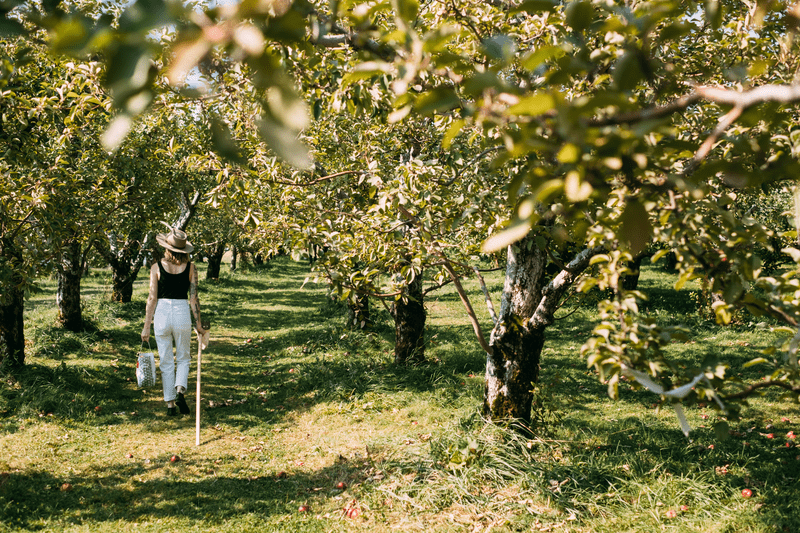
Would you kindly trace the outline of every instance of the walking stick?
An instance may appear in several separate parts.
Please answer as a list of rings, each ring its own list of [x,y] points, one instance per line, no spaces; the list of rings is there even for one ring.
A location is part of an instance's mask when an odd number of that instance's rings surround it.
[[[202,328],[206,331],[203,335],[198,337],[197,375],[196,396],[196,446],[200,446],[200,426],[201,394],[201,370],[202,350],[208,346],[209,338],[210,321],[207,319],[202,319]]]

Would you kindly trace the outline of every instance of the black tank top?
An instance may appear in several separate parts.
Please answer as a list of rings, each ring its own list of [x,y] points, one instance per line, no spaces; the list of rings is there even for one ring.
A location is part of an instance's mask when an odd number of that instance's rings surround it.
[[[172,274],[166,271],[160,260],[158,262],[160,273],[158,284],[158,299],[188,299],[188,294],[190,283],[190,270],[191,262],[187,263],[186,267],[183,272],[176,274]]]

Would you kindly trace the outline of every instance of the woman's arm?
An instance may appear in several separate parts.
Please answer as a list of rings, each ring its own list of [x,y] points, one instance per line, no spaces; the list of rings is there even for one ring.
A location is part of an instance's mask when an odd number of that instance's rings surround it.
[[[198,287],[198,275],[194,263],[190,263],[190,278],[189,295],[190,307],[195,319],[195,328],[199,336],[203,334],[205,330],[202,327],[200,305],[197,287]]]
[[[146,313],[143,330],[142,331],[141,338],[144,343],[149,341],[151,327],[158,297],[158,292],[159,270],[158,265],[154,263],[151,267],[149,293],[146,305]]]

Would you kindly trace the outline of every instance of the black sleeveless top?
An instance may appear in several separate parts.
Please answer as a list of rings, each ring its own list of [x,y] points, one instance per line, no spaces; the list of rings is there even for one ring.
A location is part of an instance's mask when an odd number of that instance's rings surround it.
[[[183,272],[176,274],[172,274],[166,271],[160,261],[158,261],[160,273],[158,284],[158,299],[188,299],[188,294],[190,283],[190,270],[191,262],[187,263],[186,267]]]

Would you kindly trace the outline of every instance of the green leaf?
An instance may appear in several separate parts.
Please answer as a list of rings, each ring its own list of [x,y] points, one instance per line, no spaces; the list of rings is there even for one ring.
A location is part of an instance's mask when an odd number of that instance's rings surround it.
[[[768,364],[769,362],[768,360],[762,357],[758,357],[751,360],[743,364],[743,368],[747,368],[761,364]]]
[[[479,72],[465,80],[464,85],[464,92],[468,95],[477,96],[483,93],[486,89],[495,88],[499,91],[503,91],[503,83],[496,73],[491,71]]]
[[[501,250],[525,237],[532,227],[532,224],[529,218],[521,219],[517,218],[511,224],[501,231],[489,237],[482,245],[481,250],[486,253],[489,253]]]
[[[515,42],[506,35],[498,34],[483,40],[481,44],[481,49],[487,58],[499,61],[508,62],[512,60],[517,51],[517,46]]]
[[[453,141],[461,132],[466,123],[465,119],[460,119],[453,122],[444,135],[442,141],[442,147],[445,149],[449,149]]]
[[[258,122],[258,130],[261,136],[271,149],[281,158],[290,164],[298,168],[305,169],[312,169],[313,163],[308,148],[299,141],[297,131],[269,118],[265,117]]]
[[[560,2],[553,0],[527,0],[518,6],[511,9],[510,13],[524,12],[532,14],[537,14],[543,12],[549,12],[554,10],[558,6]]]
[[[247,161],[242,155],[239,148],[230,131],[227,124],[223,121],[216,117],[213,117],[211,123],[212,143],[217,154],[230,161],[242,164]]]
[[[53,50],[61,53],[77,55],[83,52],[91,39],[91,31],[92,21],[85,17],[75,15],[60,19],[50,33],[50,43]]]
[[[116,150],[125,138],[133,124],[133,118],[124,112],[113,119],[101,137],[101,145],[107,150],[111,151]]]
[[[117,47],[109,57],[106,79],[106,84],[111,92],[117,107],[124,108],[126,101],[143,90],[155,78],[156,70],[151,58],[149,51],[144,44],[128,45],[124,44]]]
[[[714,310],[718,324],[723,325],[731,324],[730,323],[732,319],[732,315],[730,311],[731,306],[723,302],[715,302],[712,305],[712,309]]]
[[[661,249],[656,252],[650,259],[651,263],[655,263],[663,257],[670,253],[670,250],[665,249]]]
[[[120,17],[119,22],[119,29],[123,32],[135,34],[142,34],[148,30],[163,27],[176,21],[171,15],[169,8],[163,0],[136,0],[128,5]]]
[[[392,5],[395,10],[398,17],[403,20],[406,24],[410,25],[416,20],[419,9],[419,3],[415,0],[392,0]]]
[[[561,57],[565,55],[565,51],[559,46],[544,46],[525,55],[521,61],[521,65],[527,70],[532,71],[548,60]]]
[[[594,19],[595,13],[594,7],[592,6],[591,2],[580,0],[582,1],[573,1],[568,4],[565,10],[566,22],[572,29],[578,32],[582,31],[590,26]]]
[[[537,116],[546,113],[555,107],[555,100],[551,94],[545,93],[535,93],[531,95],[521,98],[519,102],[509,107],[508,113],[512,115]]]
[[[386,74],[391,71],[391,66],[389,63],[378,61],[370,61],[359,64],[342,78],[341,83],[344,87],[357,81],[369,79]]]
[[[416,112],[422,115],[429,115],[438,112],[446,111],[458,107],[462,103],[452,88],[438,88],[423,94],[417,98],[414,104],[414,108]]]
[[[644,73],[642,69],[640,55],[638,51],[630,50],[623,55],[618,61],[614,70],[614,82],[620,91],[629,91],[634,89],[644,77]]]
[[[23,35],[25,35],[27,32],[22,24],[16,21],[10,19],[4,18],[0,18],[0,36],[5,37],[13,37]]]
[[[713,29],[717,29],[721,26],[723,19],[723,8],[721,4],[718,0],[705,0],[705,15],[706,21],[710,24]]]

